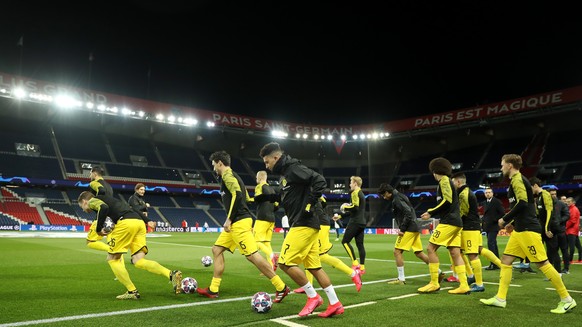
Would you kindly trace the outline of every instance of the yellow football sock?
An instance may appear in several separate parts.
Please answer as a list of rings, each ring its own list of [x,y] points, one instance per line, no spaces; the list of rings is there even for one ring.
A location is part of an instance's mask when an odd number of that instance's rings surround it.
[[[157,262],[156,261],[148,260],[144,258],[142,258],[142,259],[136,262],[134,262],[134,266],[137,268],[149,271],[149,272],[153,273],[167,277],[170,276],[171,272],[170,270],[164,267]]]
[[[111,269],[116,277],[118,281],[124,285],[128,291],[132,291],[137,290],[135,286],[132,282],[129,275],[128,271],[126,269],[124,262],[120,260],[108,260],[108,264],[109,264]]]
[[[365,265],[364,264],[360,264],[360,269],[361,271],[365,271]]]
[[[477,255],[476,259],[475,259],[470,262],[473,269],[475,279],[475,283],[480,286],[483,285],[483,278],[482,265],[481,261]]]
[[[210,287],[209,285],[209,290],[216,293],[220,291],[219,290],[222,278],[217,278],[213,277],[211,283]]]
[[[505,300],[507,296],[507,294],[512,277],[512,269],[513,269],[511,265],[506,265],[502,263],[500,268],[500,277],[499,288],[496,297],[501,300]]]
[[[270,281],[277,291],[281,291],[284,290],[285,286],[286,285],[278,275],[275,275],[274,277],[270,279]]]
[[[465,269],[465,265],[460,265],[458,266],[454,266],[454,270],[457,275],[458,280],[459,278],[460,287],[464,287],[468,288],[467,275]]]
[[[109,251],[109,247],[108,244],[98,241],[87,242],[87,247],[97,250],[102,251],[108,252]]]
[[[271,263],[271,256],[273,252],[269,242],[257,242],[256,241],[258,249],[264,253],[266,258],[269,263]],[[268,247],[267,245],[268,243]]]
[[[435,285],[439,286],[438,278],[439,272],[439,263],[429,263],[428,265],[431,278],[431,283]]]
[[[569,293],[566,288],[560,275],[556,270],[551,264],[547,264],[539,268],[548,279],[549,279],[559,295],[561,299],[569,297]]]
[[[487,249],[483,248],[480,254],[486,258],[492,263],[499,267],[501,266],[501,260],[491,251]]]
[[[464,254],[461,254],[463,261],[465,265],[465,271],[467,276],[475,275],[469,261],[468,257]]]
[[[328,254],[325,254],[320,256],[320,261],[329,265],[345,273],[350,276],[352,275],[353,271],[353,269],[344,263],[344,262],[337,258]]]

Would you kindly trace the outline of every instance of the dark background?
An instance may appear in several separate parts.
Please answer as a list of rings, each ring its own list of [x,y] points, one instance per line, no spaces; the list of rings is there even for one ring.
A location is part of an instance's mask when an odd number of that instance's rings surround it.
[[[378,2],[296,1],[135,1],[89,2],[59,1],[31,3],[20,1],[4,1],[2,5],[2,27],[0,31],[0,70],[8,73],[112,93],[211,110],[300,123],[355,124],[394,120],[457,109],[560,89],[582,84],[581,34],[576,10],[558,2],[546,3],[483,2],[456,4],[403,1]]]

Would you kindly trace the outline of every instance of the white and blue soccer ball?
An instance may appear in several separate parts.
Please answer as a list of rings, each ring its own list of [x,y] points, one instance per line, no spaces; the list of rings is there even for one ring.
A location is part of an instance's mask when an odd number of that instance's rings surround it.
[[[273,303],[271,298],[269,294],[265,292],[258,292],[253,295],[253,296],[251,300],[251,306],[253,310],[254,311],[258,313],[267,313],[272,307]]]
[[[110,217],[106,217],[106,218],[103,225],[102,231],[105,233],[110,233],[113,229],[115,227],[115,223],[113,221]]]
[[[213,259],[209,256],[204,256],[201,258],[201,262],[204,267],[208,267],[212,265],[213,261]]]
[[[191,277],[186,277],[182,279],[181,284],[182,292],[188,294],[192,294],[196,293],[198,286],[197,280]]]

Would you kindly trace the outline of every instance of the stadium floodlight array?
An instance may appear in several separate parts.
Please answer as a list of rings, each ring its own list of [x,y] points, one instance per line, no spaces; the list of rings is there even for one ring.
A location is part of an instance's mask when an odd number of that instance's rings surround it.
[[[77,109],[102,114],[127,117],[146,120],[154,120],[157,122],[175,125],[192,126],[197,126],[199,122],[196,118],[188,117],[182,117],[174,115],[165,115],[161,113],[154,114],[126,107],[119,108],[101,103],[97,104],[89,101],[85,102],[77,99],[74,95],[63,93],[54,96],[47,94],[30,92],[32,93],[27,93],[25,89],[20,87],[16,87],[12,89],[6,88],[0,89],[0,97],[12,98],[20,101],[24,101],[41,104],[52,104],[61,109]],[[296,140],[313,141],[333,141],[338,138],[344,142],[357,141],[378,140],[387,139],[391,133],[374,131],[366,134],[353,134],[351,140],[344,134],[338,136],[331,134],[324,135],[317,133],[311,135],[307,133],[296,133]],[[288,138],[288,133],[284,131],[272,130],[271,135],[276,138]],[[212,128],[216,126],[215,122],[207,121],[205,127]]]
[[[52,104],[61,109],[77,109],[111,115],[121,115],[125,117],[148,120],[151,118],[151,115],[146,113],[142,110],[133,110],[130,108],[124,107],[120,109],[116,106],[108,106],[104,104],[97,105],[89,101],[85,103],[68,94],[60,94],[53,96],[46,94],[33,92],[27,93],[23,88],[17,87],[12,89],[4,88],[0,88],[0,97],[15,99],[19,101],[25,101],[40,104]],[[173,115],[166,117],[161,113],[154,116],[158,122],[188,126],[194,126],[198,125],[198,120],[191,117],[177,117]],[[212,127],[216,125],[212,122],[208,122],[205,126]]]

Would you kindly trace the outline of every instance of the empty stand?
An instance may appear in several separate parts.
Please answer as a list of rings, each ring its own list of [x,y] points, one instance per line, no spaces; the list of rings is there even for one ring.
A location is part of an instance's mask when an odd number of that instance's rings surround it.
[[[150,140],[139,138],[112,134],[108,134],[107,136],[111,148],[118,163],[133,164],[129,156],[142,156],[146,158],[148,166],[161,166],[161,165],[149,141]]]

